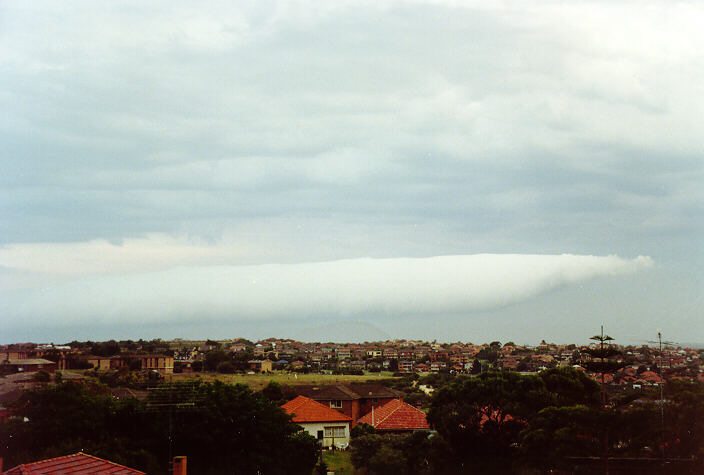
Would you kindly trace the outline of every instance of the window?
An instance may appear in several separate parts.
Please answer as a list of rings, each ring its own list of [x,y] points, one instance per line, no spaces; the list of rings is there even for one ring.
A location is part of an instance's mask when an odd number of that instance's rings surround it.
[[[330,404],[330,408],[340,408],[342,407],[342,403],[341,400],[331,400],[329,406]]]
[[[336,426],[332,427],[325,427],[325,437],[328,438],[341,438],[345,437],[345,427],[343,426]]]

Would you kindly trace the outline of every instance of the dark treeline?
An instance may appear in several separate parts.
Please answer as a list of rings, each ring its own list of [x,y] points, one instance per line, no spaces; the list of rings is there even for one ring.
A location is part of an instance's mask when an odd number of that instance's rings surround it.
[[[429,437],[421,433],[409,435],[380,435],[357,429],[352,444],[352,457],[356,467],[367,467],[370,474],[395,473],[418,474],[499,473],[538,474],[560,469],[568,473],[605,473],[600,459],[606,455],[611,458],[612,473],[704,473],[704,384],[671,381],[665,388],[665,426],[662,432],[660,407],[657,399],[636,401],[630,400],[611,401],[604,407],[601,400],[600,386],[581,372],[566,368],[546,370],[536,375],[523,375],[513,372],[484,373],[477,377],[448,377],[430,399],[428,419],[438,433]],[[628,472],[618,471],[619,460],[631,464]],[[667,460],[664,465],[659,462],[663,454]],[[647,460],[634,471],[633,465]]]
[[[437,388],[427,403],[428,419],[437,432],[419,432],[408,435],[382,435],[363,425],[355,428],[351,447],[352,459],[356,467],[365,467],[370,475],[383,473],[414,474],[504,473],[535,474],[564,469],[565,473],[604,473],[601,457],[610,456],[612,473],[704,473],[704,384],[673,381],[667,383],[664,394],[664,432],[657,393],[648,398],[611,398],[604,407],[599,385],[579,371],[564,367],[526,376],[513,372],[492,372],[474,376],[431,375],[422,381]],[[292,388],[272,383],[259,394],[241,385],[193,383],[164,384],[151,391],[146,402],[131,398],[117,400],[108,395],[105,385],[88,383],[55,385],[28,392],[12,406],[13,417],[0,425],[0,454],[9,466],[82,450],[153,474],[168,473],[170,425],[173,442],[172,455],[188,455],[189,474],[225,473],[310,474],[315,465],[317,448],[315,439],[302,432],[277,405],[294,396]],[[648,462],[633,472],[618,472],[618,460],[627,460]],[[413,388],[412,378],[394,380],[399,388]],[[664,456],[668,464],[658,462]]]
[[[82,451],[154,474],[168,474],[170,430],[173,443],[171,454],[188,456],[189,474],[243,473],[282,474],[310,474],[316,462],[317,444],[315,439],[300,430],[279,407],[261,394],[255,393],[243,385],[230,385],[217,382],[164,385],[161,390],[153,391],[145,403],[133,398],[119,400],[111,397],[104,385],[67,383],[26,392],[12,407],[14,416],[0,426],[0,453],[7,467],[51,457]]]

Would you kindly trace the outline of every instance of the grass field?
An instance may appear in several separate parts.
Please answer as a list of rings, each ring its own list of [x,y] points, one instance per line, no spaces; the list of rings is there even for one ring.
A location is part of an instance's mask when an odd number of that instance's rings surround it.
[[[343,474],[348,474],[346,475],[354,474],[354,468],[352,464],[349,451],[327,451],[323,452],[323,459],[330,473],[334,471],[336,475]]]
[[[309,374],[295,374],[284,372],[274,372],[265,374],[229,374],[207,373],[187,373],[175,374],[166,378],[175,381],[183,381],[193,379],[199,379],[210,382],[217,380],[229,383],[239,383],[247,385],[253,390],[260,390],[266,386],[270,381],[274,381],[280,384],[292,385],[309,384],[330,384],[356,382],[364,382],[392,378],[392,372],[370,373],[363,375],[347,375]]]

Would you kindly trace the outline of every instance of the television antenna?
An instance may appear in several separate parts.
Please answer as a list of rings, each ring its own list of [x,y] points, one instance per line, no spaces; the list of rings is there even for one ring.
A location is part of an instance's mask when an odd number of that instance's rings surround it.
[[[663,375],[663,345],[673,347],[678,344],[675,342],[662,340],[662,332],[658,330],[657,337],[657,341],[649,340],[648,343],[654,344],[658,344],[659,348],[659,370],[660,384],[659,382],[660,390],[660,400],[659,404],[660,408],[661,428],[661,451],[662,463],[665,464],[665,426],[664,403],[664,383],[665,381]]]
[[[186,381],[184,382],[166,382],[156,386],[147,388],[148,393],[146,403],[145,412],[168,414],[169,420],[169,433],[168,437],[169,447],[169,473],[173,473],[173,418],[174,412],[188,412],[198,410],[203,398],[199,393],[198,388],[201,382],[195,381]]]

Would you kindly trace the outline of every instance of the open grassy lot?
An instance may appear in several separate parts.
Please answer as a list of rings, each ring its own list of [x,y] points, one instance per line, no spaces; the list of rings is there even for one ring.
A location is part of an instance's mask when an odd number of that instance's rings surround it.
[[[229,383],[239,383],[247,385],[253,390],[258,391],[265,387],[270,381],[274,381],[280,384],[292,385],[307,384],[330,384],[354,382],[372,382],[376,380],[387,379],[392,377],[392,373],[388,372],[374,373],[367,373],[364,375],[338,375],[318,374],[314,373],[308,374],[296,374],[284,372],[275,372],[264,374],[229,374],[207,373],[187,373],[175,374],[166,378],[175,381],[181,381],[193,379],[201,379],[209,382],[218,380]]]
[[[350,452],[348,451],[343,451],[338,450],[334,451],[323,451],[323,460],[327,466],[329,472],[335,472],[336,475],[343,474],[351,475],[355,473],[354,467],[351,461]]]

